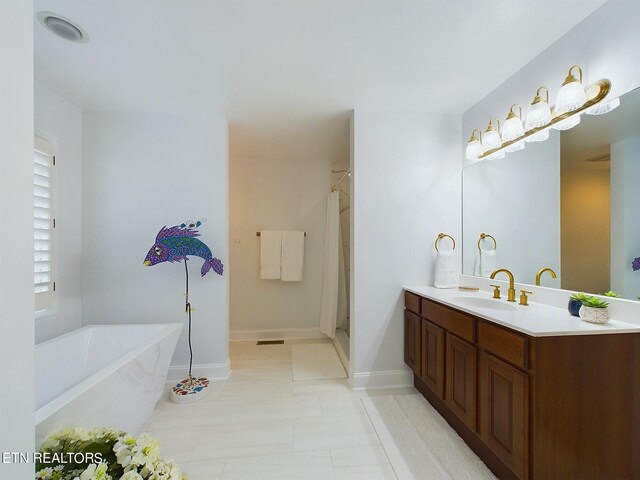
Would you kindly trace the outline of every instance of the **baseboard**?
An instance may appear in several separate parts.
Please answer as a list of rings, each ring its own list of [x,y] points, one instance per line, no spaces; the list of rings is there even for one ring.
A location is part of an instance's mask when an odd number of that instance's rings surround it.
[[[327,338],[328,337],[317,328],[312,328],[308,329],[276,329],[254,330],[242,330],[230,331],[229,337],[230,341],[278,340],[281,339],[287,340],[302,339]]]
[[[351,383],[352,388],[355,390],[374,388],[386,388],[407,387],[413,385],[413,375],[411,370],[407,369],[408,370],[398,370],[374,372],[366,372],[354,373]]]
[[[192,366],[192,375],[196,377],[204,376],[212,380],[225,380],[229,378],[231,370],[230,367],[230,360],[228,359],[225,363],[209,364],[196,364]],[[167,378],[167,381],[178,381],[187,377],[189,368],[188,365],[182,365],[178,366],[170,366]]]

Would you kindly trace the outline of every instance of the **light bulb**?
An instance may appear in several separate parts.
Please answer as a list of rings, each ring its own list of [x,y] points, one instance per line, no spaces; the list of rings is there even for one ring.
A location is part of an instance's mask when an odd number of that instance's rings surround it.
[[[498,148],[502,145],[502,142],[499,130],[494,127],[491,120],[489,124],[482,137],[482,147],[485,152]],[[499,122],[496,120],[497,124],[499,129]]]
[[[526,141],[522,140],[512,144],[505,148],[505,151],[510,153],[525,149],[525,142]]]
[[[564,130],[568,130],[576,126],[580,123],[580,115],[574,115],[554,125],[552,128],[562,131]]]
[[[525,133],[523,124],[521,118],[521,107],[515,103],[511,108],[502,128],[502,141],[507,142],[513,140],[521,136]],[[516,107],[520,108],[520,112],[517,116],[513,110],[515,106]]]
[[[585,113],[589,115],[599,115],[607,113],[611,111],[620,106],[620,100],[618,96],[610,101],[605,103],[601,103],[593,106],[587,109]]]
[[[554,110],[557,116],[577,109],[584,105],[587,100],[585,91],[582,85],[582,69],[577,65],[570,68],[569,72],[558,94]],[[580,78],[579,80],[572,74],[572,70],[578,68]]]
[[[525,129],[527,131],[537,128],[543,127],[549,124],[552,118],[551,112],[548,101],[548,90],[544,87],[540,87],[537,92],[532,103],[526,118]],[[546,93],[546,100],[542,99],[540,93],[543,88]]]
[[[470,160],[477,160],[480,155],[482,155],[483,151],[482,145],[479,136],[481,139],[481,134],[479,130],[475,129],[472,134],[468,142],[466,149],[466,158]],[[478,132],[479,137],[476,137],[475,132]]]

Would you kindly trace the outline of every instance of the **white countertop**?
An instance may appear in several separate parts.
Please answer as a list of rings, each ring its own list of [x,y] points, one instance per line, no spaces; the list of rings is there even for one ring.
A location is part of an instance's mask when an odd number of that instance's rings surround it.
[[[506,302],[506,291],[501,300],[493,299],[490,293],[482,291],[476,292],[462,291],[457,288],[451,289],[442,289],[426,286],[416,286],[412,287],[404,287],[405,290],[487,320],[496,323],[532,336],[590,335],[595,334],[634,333],[640,332],[640,325],[619,321],[612,319],[606,324],[602,325],[586,322],[569,314],[566,308],[562,309],[556,307],[529,301],[529,306],[522,306],[515,302]],[[502,304],[500,309],[490,308],[466,303],[465,299],[485,299]]]

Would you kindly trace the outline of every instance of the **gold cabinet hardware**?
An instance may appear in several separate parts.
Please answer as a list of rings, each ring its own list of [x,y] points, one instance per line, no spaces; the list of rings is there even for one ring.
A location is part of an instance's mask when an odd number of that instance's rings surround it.
[[[537,272],[535,280],[535,284],[536,286],[540,286],[541,285],[540,280],[541,282],[541,275],[546,272],[549,272],[552,278],[555,279],[557,278],[556,274],[551,268],[547,267],[545,267]]]
[[[509,282],[508,297],[507,301],[511,302],[515,302],[515,293],[516,295],[515,286],[515,280],[513,274],[509,270],[505,268],[501,268],[494,271],[490,274],[490,279],[494,279],[497,274],[502,272],[507,274],[509,278]]]
[[[520,295],[520,300],[519,304],[525,306],[529,306],[527,294],[531,295],[533,293],[530,291],[521,290]]]
[[[498,285],[491,285],[489,286],[494,287],[493,298],[498,299],[502,298],[501,297],[500,292],[500,286]]]

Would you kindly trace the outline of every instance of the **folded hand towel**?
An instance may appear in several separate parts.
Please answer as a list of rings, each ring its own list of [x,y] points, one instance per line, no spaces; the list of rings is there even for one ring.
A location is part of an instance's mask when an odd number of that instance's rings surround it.
[[[490,277],[491,273],[497,269],[497,259],[496,250],[484,250],[480,249],[480,257],[479,261],[480,265],[480,276],[485,277]]]
[[[281,273],[282,231],[261,231],[260,240],[261,240],[260,249],[260,263],[261,261],[260,276],[261,279],[281,279]]]
[[[303,277],[304,255],[304,232],[300,231],[283,231],[282,234],[282,281],[302,281]]]
[[[456,273],[455,252],[454,250],[446,250],[444,251],[438,251],[437,254],[435,266],[435,275],[434,286],[437,288],[454,288],[458,286],[458,277]]]

